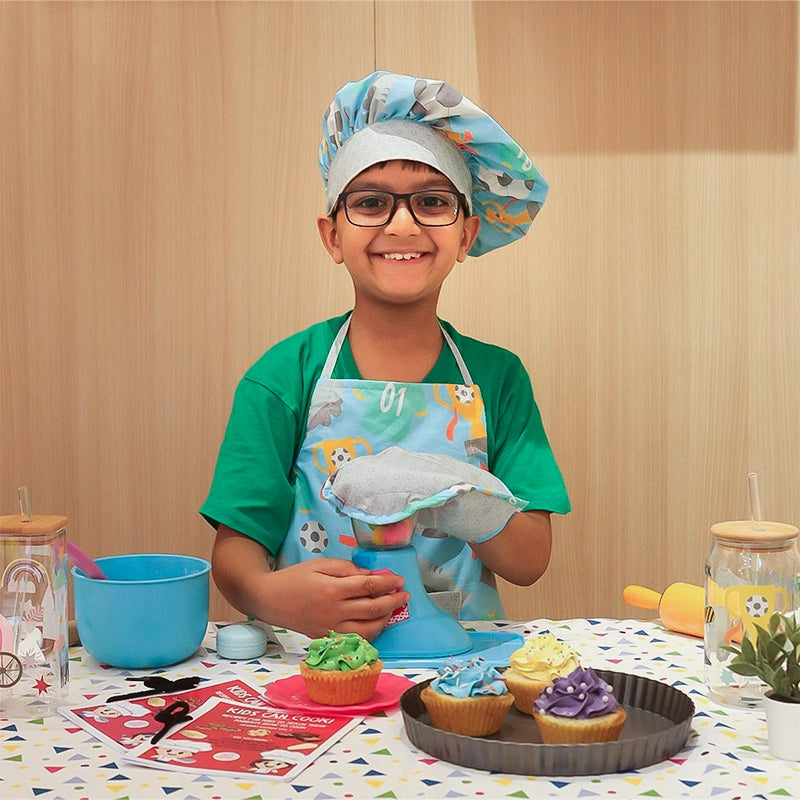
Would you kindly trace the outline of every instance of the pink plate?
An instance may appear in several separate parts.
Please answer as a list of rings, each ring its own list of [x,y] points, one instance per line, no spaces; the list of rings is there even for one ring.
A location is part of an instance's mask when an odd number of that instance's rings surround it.
[[[415,685],[414,682],[404,677],[384,672],[379,677],[375,693],[368,702],[349,706],[338,706],[318,704],[311,700],[307,692],[301,675],[295,675],[272,682],[263,689],[268,703],[275,706],[288,709],[351,715],[365,714],[398,705],[400,697],[406,690]]]

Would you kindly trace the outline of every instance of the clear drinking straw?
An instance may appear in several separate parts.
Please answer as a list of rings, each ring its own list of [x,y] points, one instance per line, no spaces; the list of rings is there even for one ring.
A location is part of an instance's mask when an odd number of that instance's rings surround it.
[[[752,472],[747,475],[751,515],[751,520],[758,522],[762,521],[762,514],[756,473]]]
[[[20,581],[16,586],[13,615],[14,637],[14,653],[18,652],[21,644],[22,628],[22,615],[24,608],[25,594],[24,589],[20,591],[20,585],[25,586],[25,581]],[[26,486],[18,487],[18,493],[19,507],[23,522],[32,522],[29,493]]]
[[[24,520],[28,522],[32,521],[30,502],[29,495],[27,487],[23,486],[18,488],[18,496],[20,513]]]

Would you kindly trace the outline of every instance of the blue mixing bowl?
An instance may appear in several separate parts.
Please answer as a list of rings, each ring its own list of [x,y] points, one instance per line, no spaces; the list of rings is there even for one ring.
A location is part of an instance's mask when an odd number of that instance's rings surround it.
[[[193,655],[202,643],[207,627],[209,603],[209,576],[211,565],[207,560],[193,556],[166,554],[136,554],[99,558],[95,560],[109,580],[92,579],[76,567],[72,567],[74,603],[78,634],[86,651],[102,664],[129,669],[148,669],[175,664]]]

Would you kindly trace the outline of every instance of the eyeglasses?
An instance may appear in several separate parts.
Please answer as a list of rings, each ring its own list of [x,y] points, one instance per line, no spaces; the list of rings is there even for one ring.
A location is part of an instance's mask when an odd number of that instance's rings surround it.
[[[388,224],[395,214],[398,201],[405,200],[415,223],[427,227],[442,227],[454,224],[458,216],[462,198],[458,193],[442,190],[426,190],[407,193],[397,193],[380,190],[365,189],[345,192],[341,197],[347,219],[351,224],[361,227],[378,227]]]

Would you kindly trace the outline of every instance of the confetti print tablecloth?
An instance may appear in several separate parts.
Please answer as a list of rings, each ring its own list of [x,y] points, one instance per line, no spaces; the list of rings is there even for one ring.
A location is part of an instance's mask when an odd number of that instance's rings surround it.
[[[495,623],[477,623],[467,626],[475,630],[506,630],[528,635],[549,630],[575,648],[588,666],[612,669],[669,682],[689,695],[697,708],[687,746],[672,759],[635,772],[574,778],[513,776],[469,769],[440,761],[413,747],[406,737],[399,708],[368,716],[290,784],[263,778],[223,779],[130,766],[118,753],[60,716],[31,721],[0,719],[0,796],[5,800],[107,800],[264,800],[278,798],[325,800],[332,798],[483,798],[487,800],[541,798],[698,798],[718,800],[749,798],[768,800],[800,797],[800,763],[780,761],[768,755],[763,711],[727,708],[706,700],[702,679],[702,643],[696,639],[668,632],[656,622],[600,619]],[[164,671],[170,677],[196,675],[215,680],[237,676],[260,688],[277,677],[295,674],[301,648],[288,632],[277,632],[282,645],[272,644],[263,658],[248,662],[221,660],[214,649],[217,626],[211,623],[204,645],[193,659]],[[71,650],[70,704],[76,706],[131,686],[129,679],[146,673],[103,668],[80,648]],[[432,670],[403,671],[415,681],[434,675]]]

